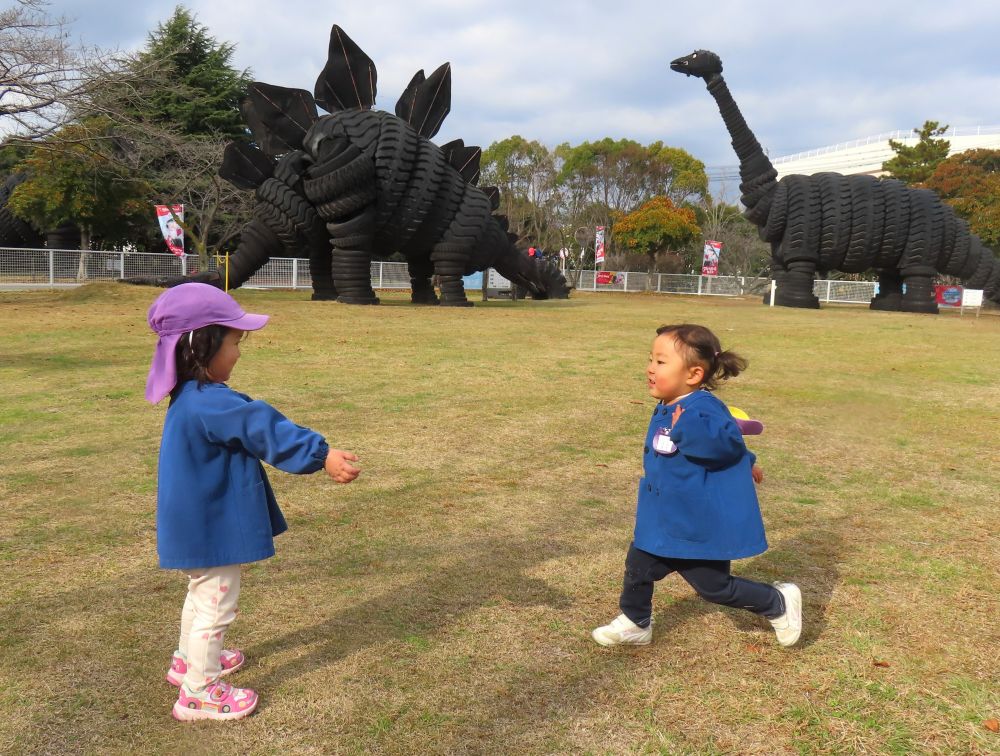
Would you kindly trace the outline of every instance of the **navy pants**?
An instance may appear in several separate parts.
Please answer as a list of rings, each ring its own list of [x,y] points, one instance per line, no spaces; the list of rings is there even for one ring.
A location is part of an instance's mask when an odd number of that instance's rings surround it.
[[[685,559],[662,557],[638,549],[632,544],[627,554],[623,588],[620,599],[620,610],[639,627],[647,627],[651,621],[654,583],[676,571],[701,597],[713,603],[744,609],[770,619],[781,616],[785,611],[781,594],[771,585],[732,576],[730,572],[730,561]]]

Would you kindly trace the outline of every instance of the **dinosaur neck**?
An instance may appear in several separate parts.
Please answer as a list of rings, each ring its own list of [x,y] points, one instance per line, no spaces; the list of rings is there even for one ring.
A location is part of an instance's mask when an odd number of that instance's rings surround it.
[[[776,179],[777,173],[741,114],[721,74],[715,74],[706,80],[707,88],[717,103],[740,162],[741,192],[741,200],[748,209],[747,213],[756,223],[762,214],[765,221],[769,202],[762,204],[763,200],[770,198],[777,185]],[[752,212],[761,204],[757,213]]]
[[[723,77],[717,74],[707,82],[707,88],[716,101],[728,131],[732,139],[732,144],[741,162],[741,169],[755,158],[760,158],[762,162],[766,161],[767,168],[772,168],[770,162],[743,117],[730,92]],[[753,177],[744,175],[744,179]]]

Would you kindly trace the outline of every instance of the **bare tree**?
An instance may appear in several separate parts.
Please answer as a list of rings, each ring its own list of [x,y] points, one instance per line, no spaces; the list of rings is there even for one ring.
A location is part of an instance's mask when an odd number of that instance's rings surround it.
[[[46,0],[16,0],[14,5],[0,12],[0,130],[28,138],[37,138],[53,132],[66,122],[71,103],[87,90],[89,82],[85,70],[92,56],[90,52],[71,46],[65,17],[51,17]]]
[[[714,199],[707,194],[697,209],[698,221],[705,239],[718,241],[723,244],[723,251],[719,259],[720,273],[724,275],[739,275],[755,277],[766,273],[770,263],[770,246],[759,239],[756,227],[745,219],[738,207]],[[690,261],[695,268],[700,264],[700,258]]]

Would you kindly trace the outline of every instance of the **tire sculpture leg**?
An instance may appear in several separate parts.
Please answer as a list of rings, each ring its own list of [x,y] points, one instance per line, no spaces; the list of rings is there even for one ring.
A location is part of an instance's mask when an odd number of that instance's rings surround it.
[[[897,270],[893,269],[879,270],[878,277],[878,292],[870,303],[870,309],[885,311],[902,311],[902,278]]]
[[[464,264],[470,253],[469,246],[452,242],[442,242],[434,247],[431,257],[435,275],[438,279],[441,293],[440,305],[445,306],[472,306],[465,293],[463,280]]]
[[[434,289],[432,278],[434,267],[430,259],[410,259],[407,264],[411,285],[411,301],[416,304],[438,305],[439,301]]]
[[[375,168],[371,158],[347,140],[340,138],[327,138],[320,144],[315,164],[309,169],[304,185],[306,196],[315,206],[319,216],[326,224],[332,250],[329,254],[329,271],[337,301],[354,304],[379,304],[371,285],[371,255],[374,241],[375,201],[376,197]],[[321,259],[311,262],[311,266],[325,273],[326,262]]]

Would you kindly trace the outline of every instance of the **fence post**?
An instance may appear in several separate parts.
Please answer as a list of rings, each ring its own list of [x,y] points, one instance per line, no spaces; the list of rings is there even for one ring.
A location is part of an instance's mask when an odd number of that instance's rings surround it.
[[[49,262],[49,283],[50,287],[54,287],[54,251],[50,249],[48,254]]]
[[[383,279],[384,261],[379,261],[379,273],[378,288],[381,289],[383,288]]]
[[[124,279],[124,269],[125,253],[120,251],[120,265],[119,267],[120,279]]]
[[[292,289],[295,290],[297,289],[298,268],[298,258],[292,258]]]
[[[698,279],[698,283],[697,294],[700,296],[702,293],[702,275],[699,274]]]
[[[831,296],[831,289],[832,281],[827,279],[826,296],[826,301],[828,304],[831,300],[830,298]]]
[[[629,274],[627,271],[624,274],[623,289],[624,292],[628,292],[628,278]]]
[[[181,261],[181,276],[187,276],[186,255],[181,255],[180,259]]]
[[[776,280],[772,278],[770,285],[770,301],[769,306],[774,308],[775,304],[775,294],[777,286]]]

